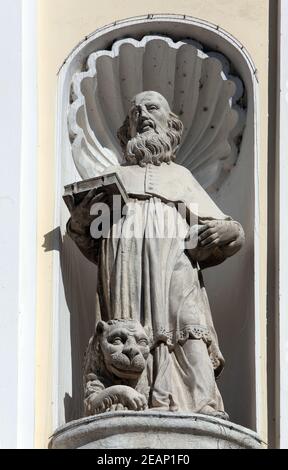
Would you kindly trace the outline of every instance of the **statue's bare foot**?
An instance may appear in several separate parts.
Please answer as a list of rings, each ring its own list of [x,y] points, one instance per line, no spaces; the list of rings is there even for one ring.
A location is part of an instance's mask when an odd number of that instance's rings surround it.
[[[203,414],[212,416],[216,418],[224,419],[225,420],[229,420],[229,415],[224,411],[218,411],[216,410],[212,407],[208,405],[206,405],[201,409],[200,413]]]

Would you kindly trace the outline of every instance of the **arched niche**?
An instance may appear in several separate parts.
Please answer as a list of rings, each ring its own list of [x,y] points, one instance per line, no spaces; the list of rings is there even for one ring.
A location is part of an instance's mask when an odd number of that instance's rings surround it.
[[[55,254],[54,367],[54,426],[81,417],[82,401],[82,369],[83,357],[88,340],[94,328],[94,297],[98,270],[85,259],[64,232],[69,215],[61,197],[64,185],[81,179],[72,157],[71,140],[71,125],[69,134],[68,113],[74,100],[72,83],[76,75],[85,72],[88,57],[99,51],[111,51],[115,42],[129,38],[139,42],[146,36],[163,36],[176,43],[184,39],[194,45],[201,44],[205,53],[219,54],[227,59],[232,75],[238,77],[243,84],[245,97],[242,103],[245,114],[245,126],[240,133],[239,153],[219,185],[212,187],[211,196],[223,211],[242,223],[246,234],[246,246],[241,252],[221,265],[204,272],[208,294],[221,348],[226,358],[226,367],[218,382],[230,420],[256,430],[259,419],[260,388],[259,319],[259,282],[258,243],[256,235],[258,231],[258,197],[257,174],[258,165],[257,126],[257,81],[255,68],[247,52],[237,40],[218,27],[198,19],[174,15],[150,15],[116,22],[100,29],[90,35],[73,50],[60,69],[59,76],[58,102],[57,179],[58,204],[56,208],[56,224],[61,230],[60,255]]]

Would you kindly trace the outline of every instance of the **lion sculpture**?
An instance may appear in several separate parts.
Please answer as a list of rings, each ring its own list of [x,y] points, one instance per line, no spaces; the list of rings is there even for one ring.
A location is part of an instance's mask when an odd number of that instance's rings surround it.
[[[84,414],[87,416],[108,411],[123,410],[131,410],[140,411],[148,408],[149,390],[147,367],[149,362],[151,341],[149,335],[138,321],[121,319],[106,322],[102,321],[98,322],[94,336],[90,339],[85,358],[84,375]]]

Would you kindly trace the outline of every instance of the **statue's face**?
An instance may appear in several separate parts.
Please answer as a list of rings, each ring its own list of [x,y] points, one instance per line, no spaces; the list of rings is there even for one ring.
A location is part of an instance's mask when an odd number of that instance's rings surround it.
[[[183,130],[183,124],[175,114],[171,112],[169,105],[165,98],[157,92],[153,91],[145,91],[135,96],[127,117],[117,133],[123,152],[126,163],[135,164],[142,166],[149,164],[160,165],[164,162],[169,163],[175,159],[175,154],[180,143]]]
[[[138,134],[142,134],[153,130],[162,129],[167,129],[170,110],[169,106],[165,98],[161,94],[151,91],[143,92],[135,96],[129,114],[130,134],[132,138]]]
[[[123,378],[136,378],[141,375],[145,368],[150,349],[149,344],[149,339],[142,325],[137,321],[120,321],[115,324],[100,322],[97,327],[97,331],[100,336],[100,347],[102,352],[105,365],[108,370],[118,377]]]

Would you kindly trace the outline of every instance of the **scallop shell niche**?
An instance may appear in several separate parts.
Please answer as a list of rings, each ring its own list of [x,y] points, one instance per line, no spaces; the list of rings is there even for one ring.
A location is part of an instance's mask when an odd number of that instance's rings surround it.
[[[235,71],[231,71],[229,62],[224,55],[214,51],[205,51],[201,44],[190,39],[184,39],[175,43],[171,38],[160,36],[145,36],[141,41],[127,38],[116,41],[109,50],[101,50],[94,52],[88,57],[85,71],[75,73],[72,80],[71,97],[68,118],[69,133],[74,161],[81,178],[85,179],[100,175],[108,166],[120,164],[122,160],[122,153],[117,137],[117,130],[122,124],[128,111],[132,99],[136,94],[146,90],[153,90],[162,94],[167,100],[173,112],[179,116],[185,126],[181,145],[177,153],[177,162],[188,168],[209,193],[219,189],[237,162],[246,119],[245,91],[241,80]]]

